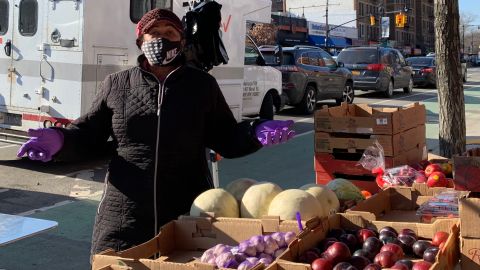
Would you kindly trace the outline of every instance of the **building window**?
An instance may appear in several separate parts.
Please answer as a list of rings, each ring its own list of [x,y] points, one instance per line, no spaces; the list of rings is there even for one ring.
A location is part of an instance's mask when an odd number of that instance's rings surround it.
[[[138,23],[144,14],[149,11],[156,8],[169,9],[171,10],[172,6],[172,0],[130,0],[130,18],[133,23]]]
[[[37,32],[38,18],[38,4],[36,0],[22,0],[19,5],[19,18],[18,29],[21,35],[26,36],[33,36]]]
[[[0,35],[4,35],[8,30],[9,16],[9,4],[7,0],[0,0]]]

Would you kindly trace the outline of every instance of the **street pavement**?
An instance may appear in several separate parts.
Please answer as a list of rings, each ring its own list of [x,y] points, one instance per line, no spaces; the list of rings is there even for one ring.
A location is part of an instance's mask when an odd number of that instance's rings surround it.
[[[19,145],[0,144],[0,213],[20,215],[57,221],[60,226],[49,231],[0,247],[0,269],[17,270],[29,269],[52,270],[77,269],[89,269],[89,253],[92,228],[98,203],[103,191],[103,181],[106,171],[107,158],[103,158],[72,164],[32,162],[25,158],[19,160],[15,155]],[[246,177],[258,180],[275,182],[285,189],[298,187],[305,184],[314,182],[313,159],[313,117],[300,116],[291,108],[286,108],[275,119],[294,119],[297,136],[286,144],[263,149],[249,156],[232,160],[222,159],[219,163],[219,175],[221,188],[237,178]],[[404,105],[414,102],[421,102],[427,106],[427,143],[429,151],[438,154],[438,106],[436,89],[421,89],[415,88],[413,94],[405,94],[400,89],[392,99],[385,99],[379,94],[368,92],[358,92],[354,103],[364,103],[380,105]],[[469,68],[468,81],[465,85],[465,102],[467,125],[467,138],[480,144],[480,68]],[[335,103],[326,101],[318,105],[331,105]]]

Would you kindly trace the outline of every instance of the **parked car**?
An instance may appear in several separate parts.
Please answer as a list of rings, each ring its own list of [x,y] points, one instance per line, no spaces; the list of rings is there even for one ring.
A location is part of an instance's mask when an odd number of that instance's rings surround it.
[[[286,104],[297,107],[300,111],[306,114],[310,114],[314,112],[317,101],[331,99],[335,99],[338,105],[343,102],[352,103],[354,99],[354,94],[352,76],[350,71],[337,63],[330,54],[320,48],[311,46],[302,46],[286,47],[282,48],[281,59],[281,65],[277,66],[277,59],[274,46],[260,46],[260,50],[264,56],[267,65],[276,66],[282,73],[282,93],[286,100]]]
[[[467,61],[462,57],[460,57],[460,61],[462,69],[461,68],[462,76],[462,81],[465,82],[467,81]],[[435,58],[435,53],[430,53],[426,55],[428,56],[426,57],[430,57]]]
[[[392,97],[395,89],[403,88],[405,93],[411,93],[413,88],[412,68],[406,62],[402,54],[396,49],[384,47],[350,47],[341,51],[337,59],[338,63],[351,70],[355,89],[366,91],[371,90],[382,92],[388,97]]]
[[[411,66],[414,73],[413,77],[414,85],[429,86],[436,86],[436,72],[435,57],[410,57],[406,59],[407,63]]]

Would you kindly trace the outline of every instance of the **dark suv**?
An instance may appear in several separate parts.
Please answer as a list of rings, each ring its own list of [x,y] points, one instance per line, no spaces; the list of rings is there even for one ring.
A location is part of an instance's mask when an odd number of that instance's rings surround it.
[[[316,102],[320,100],[335,99],[338,104],[342,102],[353,103],[354,95],[352,76],[349,70],[338,65],[336,61],[325,51],[318,47],[306,46],[284,47],[280,59],[275,56],[275,46],[260,46],[260,49],[265,59],[267,65],[272,65],[279,69],[282,73],[282,95],[284,95],[286,100],[286,104],[297,107],[303,113],[310,114],[314,112],[316,106]],[[281,61],[281,65],[277,65],[276,61]]]
[[[341,51],[337,58],[337,62],[342,64],[352,72],[354,84],[354,89],[363,90],[365,91],[370,90],[384,92],[386,97],[392,97],[395,89],[403,88],[405,93],[411,93],[413,88],[413,75],[412,68],[407,63],[401,53],[396,49],[384,47],[350,47]]]

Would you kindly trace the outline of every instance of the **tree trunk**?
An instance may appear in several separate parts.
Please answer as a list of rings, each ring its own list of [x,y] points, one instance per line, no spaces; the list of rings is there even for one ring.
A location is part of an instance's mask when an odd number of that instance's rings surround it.
[[[434,10],[435,24],[435,32],[436,40],[435,44],[436,56],[438,99],[439,103],[439,138],[440,154],[446,157],[450,157],[455,154],[459,154],[464,152],[466,147],[466,137],[465,106],[462,77],[461,73],[460,52],[459,21],[459,13],[458,0],[435,0]]]

